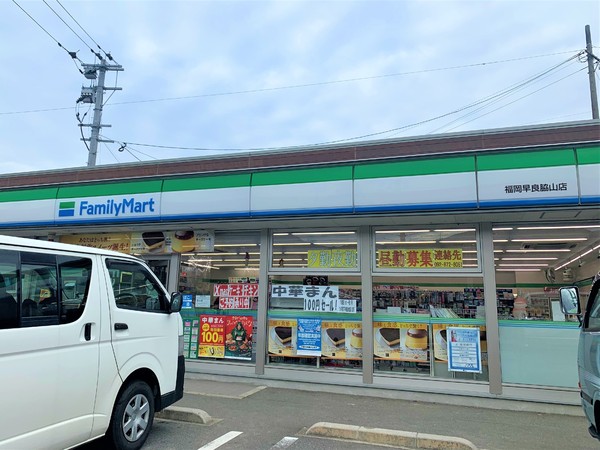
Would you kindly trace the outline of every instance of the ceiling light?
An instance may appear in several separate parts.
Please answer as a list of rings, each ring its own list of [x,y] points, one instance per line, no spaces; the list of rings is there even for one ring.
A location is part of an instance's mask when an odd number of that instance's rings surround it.
[[[517,227],[518,230],[548,230],[569,229],[577,229],[596,228],[600,228],[600,225],[573,225],[571,226],[553,226],[531,227]]]
[[[381,245],[388,245],[413,244],[436,244],[435,240],[431,241],[377,241],[376,244]]]
[[[555,268],[558,270],[574,262],[578,261],[581,257],[585,256],[590,253],[600,248],[600,245],[598,245],[593,248],[583,253],[564,264],[561,265]]]
[[[357,245],[357,242],[355,241],[353,242],[315,242],[312,244],[317,245],[325,246],[328,245]]]
[[[527,268],[519,268],[509,269],[503,268],[499,268],[495,270],[497,271],[501,271],[518,272],[537,272],[542,270],[543,269]]]
[[[438,232],[463,232],[476,231],[476,229],[474,228],[468,228],[464,229],[436,229],[433,231]]]
[[[462,243],[476,243],[476,240],[441,240],[438,242],[443,243],[451,243],[455,244]]]
[[[569,252],[572,250],[566,249],[553,249],[549,250],[537,249],[507,249],[506,252],[513,253],[518,253],[539,252],[548,253],[563,252]]]
[[[540,267],[547,267],[548,265],[549,264],[539,263],[522,263],[524,264],[516,263],[500,263],[499,266],[512,267],[533,267],[531,266]]]
[[[376,234],[386,234],[405,233],[403,234],[410,233],[426,233],[431,231],[429,230],[378,230],[377,229]]]
[[[500,228],[492,228],[493,231],[509,231],[514,229],[511,227],[502,227]]]
[[[559,258],[555,257],[503,257],[502,260],[505,261],[509,260],[520,261],[524,261],[529,260],[533,261],[546,260],[556,260]]]
[[[517,239],[513,239],[510,241],[515,242],[564,242],[585,241],[589,239],[585,237],[578,237],[576,238],[539,238]]]
[[[215,244],[214,247],[242,247],[257,246],[260,244],[252,243],[240,243],[238,244]]]
[[[344,235],[355,234],[355,232],[353,231],[347,231],[343,232],[295,232],[290,234],[296,236],[311,235]]]
[[[232,255],[236,255],[240,253],[236,252],[204,252],[202,253],[196,253],[193,255],[198,256],[213,256]]]
[[[273,243],[273,246],[305,246],[310,245],[310,243]]]

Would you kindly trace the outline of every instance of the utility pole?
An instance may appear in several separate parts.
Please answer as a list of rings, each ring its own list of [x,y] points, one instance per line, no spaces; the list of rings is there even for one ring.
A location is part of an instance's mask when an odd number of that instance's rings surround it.
[[[599,119],[599,115],[598,102],[595,77],[594,59],[600,61],[598,58],[593,55],[592,48],[593,50],[590,27],[591,26],[587,25],[585,26],[586,42],[586,48],[588,68],[588,73],[590,89],[591,104],[592,110],[592,119]]]
[[[121,90],[121,87],[105,87],[105,79],[106,71],[124,71],[123,66],[116,64],[107,64],[106,59],[100,58],[100,64],[82,64],[84,76],[88,79],[93,80],[98,79],[96,85],[88,88],[82,86],[82,92],[80,97],[76,102],[89,103],[94,103],[94,110],[93,119],[91,124],[86,124],[80,123],[79,127],[91,127],[91,133],[90,138],[82,138],[82,140],[90,142],[88,156],[88,167],[92,167],[96,165],[97,148],[99,142],[104,142],[111,143],[115,141],[101,139],[99,135],[102,127],[110,127],[111,125],[101,123],[104,90]]]

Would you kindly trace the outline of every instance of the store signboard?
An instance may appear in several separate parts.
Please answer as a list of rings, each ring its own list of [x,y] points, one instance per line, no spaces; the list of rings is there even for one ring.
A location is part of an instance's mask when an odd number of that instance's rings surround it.
[[[218,297],[258,297],[258,284],[250,283],[231,283],[229,284],[215,284],[213,289],[214,295]]]
[[[101,234],[89,234],[67,235],[59,236],[58,238],[59,242],[63,243],[79,245],[94,248],[118,251],[124,253],[131,253],[131,249],[130,245],[131,241],[129,233],[105,233]]]
[[[297,318],[297,355],[317,356],[321,356],[321,319],[311,318]]]
[[[476,327],[471,328],[463,327],[447,327],[447,338],[448,370],[451,371],[463,372],[482,373],[482,364],[480,342],[480,330]]]
[[[463,258],[462,249],[458,248],[408,249],[396,248],[398,249],[380,249],[377,253],[377,267],[382,268],[423,269],[455,269],[463,267]]]
[[[226,316],[218,315],[200,315],[200,327],[198,339],[198,357],[224,358],[225,354],[225,322]]]
[[[320,269],[325,268],[335,268],[356,269],[358,266],[357,250],[347,249],[334,249],[330,250],[308,250],[308,258],[307,267]]]
[[[339,286],[300,285],[271,285],[271,299],[279,299],[279,298],[303,300],[304,304],[304,311],[317,312],[357,313],[357,303],[355,299],[341,299],[339,295]]]
[[[55,220],[58,223],[69,222],[121,221],[134,219],[151,218],[160,218],[160,193],[146,193],[144,194],[136,194],[90,197],[61,199],[56,201]]]

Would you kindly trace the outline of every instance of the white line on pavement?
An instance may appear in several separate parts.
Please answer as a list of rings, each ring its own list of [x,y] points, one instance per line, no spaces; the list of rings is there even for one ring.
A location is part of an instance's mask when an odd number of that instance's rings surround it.
[[[242,434],[242,432],[236,431],[231,431],[218,438],[199,448],[198,450],[213,450],[228,442],[233,439]]]
[[[272,447],[272,449],[283,449],[288,447],[292,445],[298,438],[294,437],[284,437],[284,438],[277,443],[277,444]]]

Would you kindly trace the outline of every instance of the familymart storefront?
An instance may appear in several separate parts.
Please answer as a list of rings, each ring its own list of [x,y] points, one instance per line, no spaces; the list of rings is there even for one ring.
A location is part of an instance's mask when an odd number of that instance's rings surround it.
[[[508,150],[501,149],[428,156],[416,156],[222,172],[23,187],[0,190],[0,224],[4,233],[113,249],[142,256],[170,288],[184,293],[185,349],[189,372],[196,372],[453,394],[534,400],[578,404],[576,359],[578,330],[576,318],[563,316],[558,306],[557,287],[576,282],[585,294],[592,276],[599,271],[600,142],[596,141]]]

